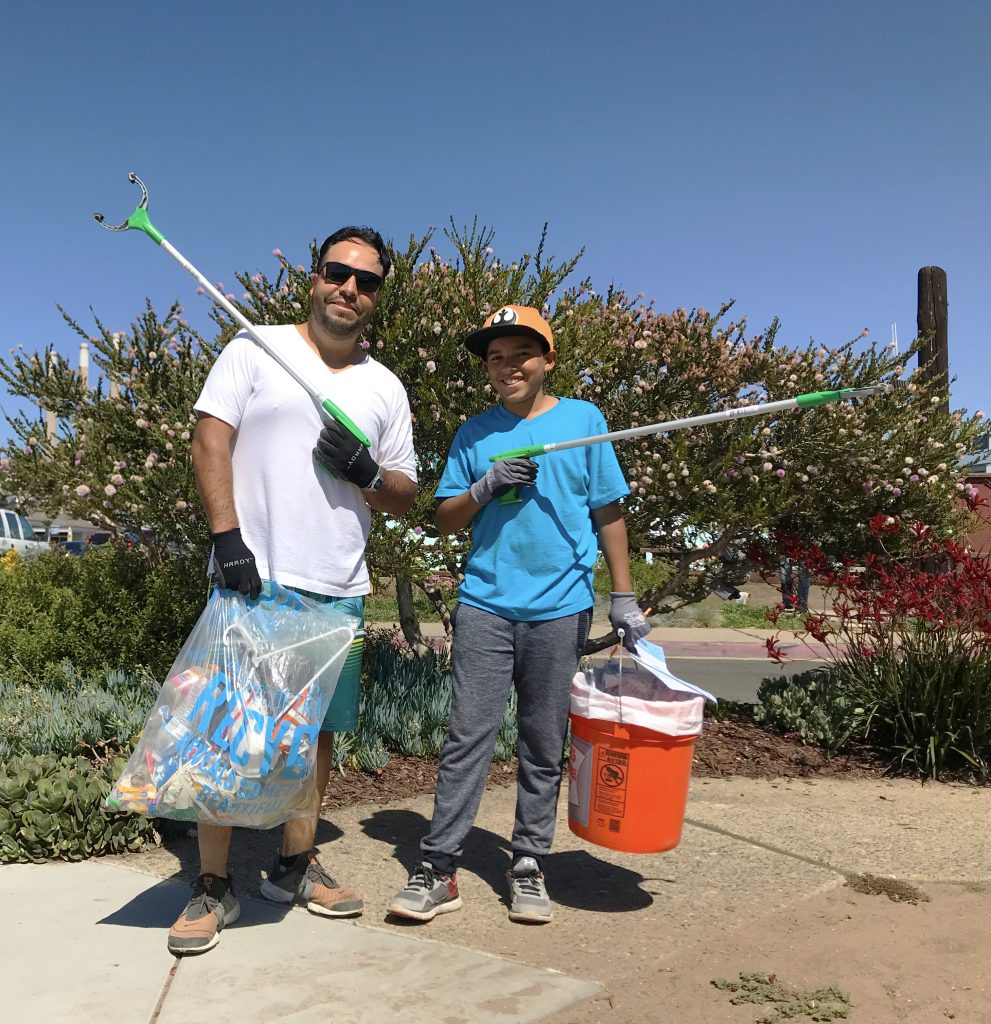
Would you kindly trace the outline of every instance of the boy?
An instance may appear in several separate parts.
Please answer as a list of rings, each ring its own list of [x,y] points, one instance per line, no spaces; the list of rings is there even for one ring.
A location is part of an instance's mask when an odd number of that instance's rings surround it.
[[[588,635],[594,598],[592,575],[599,545],[605,556],[614,585],[609,619],[630,647],[650,630],[632,592],[626,527],[618,500],[630,493],[610,443],[553,453],[539,466],[527,458],[489,462],[490,456],[513,448],[607,432],[603,415],[588,402],[554,397],[544,391],[545,373],[555,365],[556,354],[551,327],[534,307],[506,306],[491,315],[463,344],[483,361],[490,382],[502,402],[465,423],[456,434],[437,492],[437,525],[443,534],[454,533],[472,524],[473,540],[456,609],[452,659],[453,693],[450,729],[441,755],[431,829],[421,843],[422,860],[387,909],[392,915],[424,921],[461,907],[456,871],[465,838],[476,816],[511,684],[518,690],[519,776],[510,883],[510,920],[545,924],[553,918],[541,867],[553,838],[570,701],[570,686]],[[519,488],[519,502],[503,504],[497,499],[512,488]]]

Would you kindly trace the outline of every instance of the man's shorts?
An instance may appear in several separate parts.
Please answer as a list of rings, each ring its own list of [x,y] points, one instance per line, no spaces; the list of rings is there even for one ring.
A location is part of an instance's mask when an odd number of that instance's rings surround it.
[[[327,604],[342,613],[359,619],[362,628],[356,635],[343,667],[332,699],[320,732],[347,732],[356,730],[358,721],[361,670],[364,641],[364,596],[352,597],[336,597],[318,594],[296,587],[286,587],[294,592],[322,604]]]

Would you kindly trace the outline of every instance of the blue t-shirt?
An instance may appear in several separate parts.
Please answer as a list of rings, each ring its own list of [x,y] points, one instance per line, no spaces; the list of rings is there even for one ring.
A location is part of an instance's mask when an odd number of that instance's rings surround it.
[[[483,507],[472,522],[473,542],[458,595],[461,602],[513,621],[543,621],[581,612],[594,605],[593,570],[599,543],[590,512],[628,495],[629,489],[610,442],[550,453],[537,459],[540,468],[535,486],[520,489],[520,503],[502,504],[496,498]],[[462,494],[492,467],[489,456],[520,447],[563,441],[608,432],[603,415],[592,403],[563,397],[548,411],[531,420],[522,419],[498,405],[468,420],[457,432],[435,497],[441,499]]]

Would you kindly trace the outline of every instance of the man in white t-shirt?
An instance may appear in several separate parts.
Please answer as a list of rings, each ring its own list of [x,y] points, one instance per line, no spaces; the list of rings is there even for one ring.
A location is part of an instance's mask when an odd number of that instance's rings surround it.
[[[194,407],[199,417],[191,449],[197,484],[213,537],[212,574],[217,585],[257,598],[263,577],[330,604],[363,620],[364,597],[370,590],[365,554],[372,509],[397,516],[409,511],[416,495],[416,476],[409,402],[402,384],[391,372],[368,355],[358,340],[376,308],[392,261],[382,237],[370,228],[344,227],[327,238],[320,249],[317,273],[312,276],[311,313],[305,324],[259,328],[298,370],[346,413],[371,442],[367,447],[334,422],[327,423],[317,403],[297,381],[243,332],[233,338],[219,356]],[[361,914],[363,902],[355,892],[338,884],[318,862],[313,848],[319,807],[330,773],[334,732],[356,728],[362,642],[359,638],[348,657],[321,731],[317,755],[317,792],[312,817],[286,822],[281,850],[260,889],[265,897],[334,918]],[[231,828],[199,824],[200,872],[191,900],[169,932],[168,948],[177,955],[203,952],[214,947],[224,926],[236,920],[240,912],[227,869]]]

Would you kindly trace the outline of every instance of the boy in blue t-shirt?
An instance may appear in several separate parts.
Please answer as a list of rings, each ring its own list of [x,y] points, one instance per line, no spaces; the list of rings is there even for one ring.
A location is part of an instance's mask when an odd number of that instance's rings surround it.
[[[388,907],[389,914],[424,921],[461,907],[456,871],[465,838],[475,820],[511,685],[518,696],[518,791],[510,873],[510,920],[543,923],[553,917],[540,865],[553,840],[573,677],[588,636],[594,599],[593,569],[600,546],[613,578],[609,622],[625,631],[624,642],[630,647],[650,630],[632,592],[626,526],[618,500],[630,493],[611,444],[597,444],[553,453],[539,465],[528,458],[512,458],[492,463],[490,456],[504,451],[607,432],[604,416],[590,403],[545,394],[544,377],[557,359],[551,327],[535,308],[507,305],[490,316],[463,344],[481,359],[501,403],[466,422],[456,434],[437,492],[437,524],[442,534],[456,533],[471,525],[473,539],[454,615],[453,692],[450,726],[440,761],[430,833],[421,841],[422,861]],[[512,488],[519,488],[519,502],[502,504],[498,499]]]

